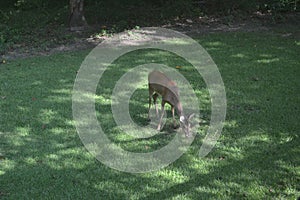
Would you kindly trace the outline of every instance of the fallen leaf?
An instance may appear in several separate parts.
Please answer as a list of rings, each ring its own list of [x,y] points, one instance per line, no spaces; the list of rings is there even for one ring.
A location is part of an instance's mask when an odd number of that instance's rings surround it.
[[[176,66],[176,69],[180,69],[182,67],[180,66]]]

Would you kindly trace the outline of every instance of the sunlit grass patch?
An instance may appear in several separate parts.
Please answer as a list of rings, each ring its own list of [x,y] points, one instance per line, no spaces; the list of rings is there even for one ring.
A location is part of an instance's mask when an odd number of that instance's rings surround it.
[[[85,148],[76,131],[72,114],[72,91],[75,78],[81,63],[88,52],[78,52],[10,61],[0,66],[0,199],[55,199],[59,198],[74,199],[86,198],[117,199],[295,199],[299,197],[300,174],[299,145],[299,54],[299,45],[293,39],[280,37],[269,33],[226,33],[202,36],[197,39],[209,52],[218,66],[224,82],[227,96],[227,116],[222,134],[212,152],[204,158],[200,158],[198,153],[210,122],[210,110],[211,102],[209,93],[201,76],[197,74],[191,65],[169,53],[157,51],[139,52],[135,55],[127,55],[117,60],[104,75],[98,86],[96,94],[86,97],[95,99],[96,116],[108,138],[121,148],[129,151],[142,153],[156,151],[170,142],[178,132],[172,128],[170,107],[167,108],[168,118],[166,127],[154,137],[139,139],[130,136],[116,125],[111,110],[111,95],[117,80],[128,70],[149,60],[164,62],[185,76],[189,81],[199,100],[201,122],[194,141],[186,153],[173,163],[161,170],[144,174],[131,174],[117,171],[106,166],[93,157]],[[148,125],[147,117],[148,111],[147,83],[139,86],[130,99],[129,107],[130,115],[135,123],[141,126]]]

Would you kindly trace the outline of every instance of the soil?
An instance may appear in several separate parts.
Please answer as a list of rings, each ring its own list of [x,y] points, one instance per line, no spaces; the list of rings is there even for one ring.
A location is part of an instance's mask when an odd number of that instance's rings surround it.
[[[299,23],[300,16],[294,14],[290,16],[285,16],[284,22],[274,24],[271,17],[257,13],[255,15],[243,20],[232,20],[221,18],[214,18],[202,17],[195,19],[175,19],[172,23],[159,26],[178,31],[192,37],[206,34],[222,32],[272,32],[279,34],[283,37],[293,37],[300,38]],[[89,31],[75,32],[76,38],[72,41],[65,44],[55,44],[50,48],[39,48],[32,46],[16,46],[5,53],[2,57],[2,62],[19,58],[25,58],[29,57],[51,55],[56,53],[91,49],[107,38],[106,36],[98,37],[90,36],[93,30],[99,30],[99,27],[91,25]],[[70,34],[70,31],[66,29],[64,34]]]

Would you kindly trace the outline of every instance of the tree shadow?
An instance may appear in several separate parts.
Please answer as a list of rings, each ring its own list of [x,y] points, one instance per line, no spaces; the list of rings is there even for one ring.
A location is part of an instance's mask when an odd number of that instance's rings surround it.
[[[296,86],[299,86],[296,62],[298,58],[296,48],[284,53],[279,48],[287,48],[285,42],[293,43],[289,40],[278,42],[278,38],[272,38],[266,43],[273,45],[269,48],[265,47],[264,38],[257,38],[257,34],[226,35],[205,37],[208,43],[224,39],[224,45],[216,46],[210,51],[218,65],[226,87],[228,108],[227,117],[222,135],[214,150],[206,158],[199,158],[198,152],[203,140],[202,135],[197,135],[188,152],[169,166],[158,171],[145,174],[132,174],[120,172],[110,168],[99,162],[84,148],[73,124],[71,90],[79,66],[78,61],[83,59],[84,54],[68,54],[14,61],[9,65],[1,66],[0,96],[6,99],[0,99],[1,112],[0,125],[0,199],[41,198],[95,198],[118,199],[170,199],[174,198],[189,199],[212,199],[223,198],[238,199],[297,198],[299,194],[300,179],[297,169],[299,165],[299,124],[299,100]],[[128,68],[116,64],[115,68],[108,69],[106,76],[99,84],[97,95],[107,98],[111,95],[114,83]],[[98,119],[103,120],[108,131],[108,137],[117,140],[116,136],[123,134],[117,131],[110,112],[110,104],[101,101],[96,103]],[[131,108],[133,120],[147,125],[144,117],[147,112],[147,96],[143,99],[139,98],[147,94],[147,88],[138,89]],[[154,149],[172,139],[174,133],[157,135],[152,141],[160,141],[152,146],[143,139],[122,140],[125,147],[129,144],[141,144],[140,148],[132,147],[132,150],[143,152]],[[263,59],[265,51],[278,60],[273,62],[257,62]],[[202,81],[196,82],[197,76],[192,82],[194,88],[201,91],[206,89]],[[209,121],[210,103],[203,99],[203,107]],[[193,78],[193,71],[186,68],[181,72]],[[121,59],[120,63],[135,65],[135,64]],[[252,50],[255,43],[257,52]],[[282,63],[287,66],[282,70]],[[248,44],[252,48],[244,48]],[[207,94],[203,91],[205,98]]]

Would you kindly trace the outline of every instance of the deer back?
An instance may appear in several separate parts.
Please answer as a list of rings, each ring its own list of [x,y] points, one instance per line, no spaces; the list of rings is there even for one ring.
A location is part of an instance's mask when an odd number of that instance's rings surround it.
[[[150,73],[148,77],[149,89],[161,95],[163,99],[172,105],[175,106],[179,103],[179,91],[177,86],[175,82],[170,79],[164,74],[158,71],[154,71]]]

